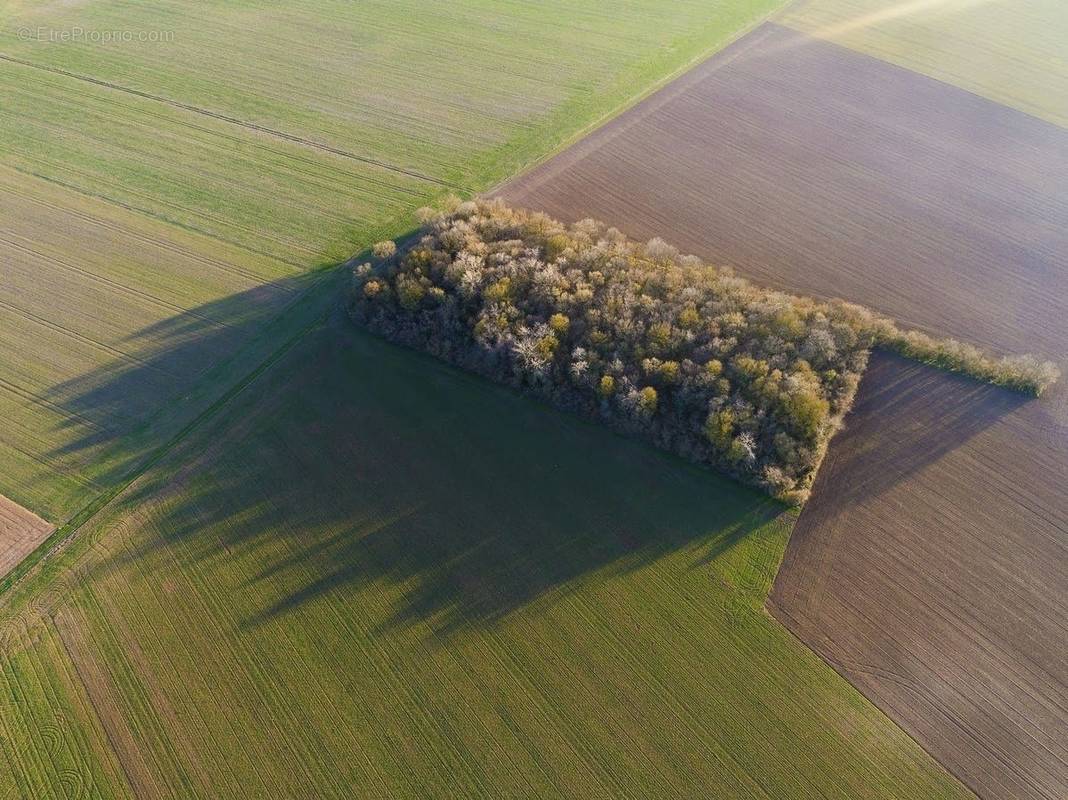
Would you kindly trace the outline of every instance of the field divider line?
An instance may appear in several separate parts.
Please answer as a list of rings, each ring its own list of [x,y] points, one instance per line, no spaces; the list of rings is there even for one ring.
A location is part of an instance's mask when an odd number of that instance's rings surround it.
[[[717,42],[706,46],[688,60],[667,74],[657,78],[624,99],[617,105],[564,138],[548,151],[520,165],[509,175],[486,188],[479,193],[481,197],[492,198],[502,193],[507,186],[522,183],[539,168],[597,134],[626,113],[686,76],[697,71],[701,65],[740,40],[767,22],[773,21],[795,0],[784,0],[781,4],[771,9]]]
[[[355,183],[365,183],[379,190],[383,188],[412,196],[420,196],[418,190],[397,184],[384,177],[378,178],[367,175],[346,175],[337,167],[317,160],[313,157],[288,153],[269,143],[251,142],[238,133],[207,127],[205,125],[145,109],[138,112],[140,117],[145,117],[146,121],[137,121],[137,126],[143,129],[157,129],[146,120],[149,118],[163,120],[165,123],[205,134],[211,141],[220,140],[236,144],[250,144],[258,150],[282,157],[294,164],[306,164],[341,174],[343,178],[350,178]],[[109,113],[98,106],[94,106],[95,113],[113,121],[126,125],[132,124],[119,114],[127,109],[121,99],[109,99],[104,102],[120,111]],[[194,140],[204,146],[209,139]],[[47,82],[38,84],[48,86]]]
[[[104,491],[84,506],[40,544],[6,575],[0,581],[0,598],[28,577],[33,569],[67,546],[80,529],[113,500],[159,463],[193,432],[218,414],[227,403],[238,395],[285,355],[311,331],[325,322],[336,307],[336,302],[331,302],[328,307],[287,339],[263,361],[228,389],[215,401],[199,413],[169,439],[150,453],[143,462],[118,484]],[[351,259],[336,267],[323,270],[323,275],[305,292],[304,297],[308,297],[324,282],[355,261]]]
[[[96,431],[102,430],[100,424],[81,413],[64,408],[44,395],[30,388],[14,383],[0,376],[0,391],[5,391],[21,399],[36,404],[41,404],[68,420],[75,420]],[[56,467],[52,464],[40,457],[34,457],[36,461],[54,469]],[[16,448],[25,455],[33,455],[20,448]]]
[[[281,139],[336,155],[457,191],[470,191],[467,187],[459,186],[421,172],[367,156],[363,156],[349,151],[255,123],[246,121],[204,108],[89,76],[0,53],[0,60],[19,65],[59,75],[157,102]]]
[[[46,261],[51,265],[67,271],[77,273],[118,292],[132,295],[164,308],[176,315],[185,314],[201,321],[208,325],[232,329],[233,324],[220,320],[215,320],[192,309],[188,309],[150,293],[122,283],[74,264],[57,256],[44,253],[5,237],[0,233],[0,245],[4,245],[20,251],[36,259]],[[30,240],[18,234],[12,234],[18,239],[30,242]]]
[[[187,222],[120,200],[115,197],[99,193],[39,172],[13,167],[13,171],[21,175],[36,179],[96,201],[139,215],[156,223],[175,227],[187,233],[214,241],[263,259],[278,262],[299,271],[305,270],[306,264],[278,254],[256,248]],[[229,263],[207,260],[227,272],[257,282],[262,282],[265,278]],[[153,237],[137,234],[137,238],[172,252],[180,252],[176,247]],[[209,218],[210,215],[185,208],[176,204],[160,201],[166,205],[202,218]],[[205,262],[205,257],[182,248],[183,257]],[[263,237],[260,233],[239,225],[230,225],[242,231]],[[289,243],[289,245],[305,251],[314,256],[314,252],[302,245]],[[86,215],[64,209],[64,213],[87,219]],[[93,222],[113,230],[120,230],[116,225]],[[271,240],[286,245],[286,241],[275,238]],[[142,193],[132,192],[136,196],[147,197]],[[70,168],[69,172],[78,172]]]

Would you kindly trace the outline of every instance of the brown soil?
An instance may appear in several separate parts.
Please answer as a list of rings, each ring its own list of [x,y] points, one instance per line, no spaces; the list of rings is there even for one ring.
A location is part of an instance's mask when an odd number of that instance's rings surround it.
[[[510,204],[540,209],[564,220],[594,216],[639,239],[661,236],[682,249],[734,267],[753,279],[809,294],[842,297],[865,304],[908,324],[996,348],[1060,357],[1068,340],[1068,131],[926,77],[768,23],[570,149],[498,191]]]
[[[657,236],[755,279],[795,291],[862,302],[910,325],[1006,351],[1031,351],[1063,362],[1068,349],[1068,131],[875,59],[766,24],[573,148],[500,190],[504,199],[564,218],[598,217],[639,238]],[[792,539],[768,606],[776,616],[898,722],[951,771],[983,797],[1068,798],[1068,386],[1063,383],[1038,402],[886,355],[875,356],[845,430],[835,439]]]
[[[983,797],[1056,799],[1068,796],[1068,526],[1068,447],[1068,426],[1052,418],[1045,404],[880,353],[867,372],[846,429],[836,437],[817,479],[812,498],[796,526],[769,602],[771,612],[896,720],[948,768]]]
[[[7,574],[54,530],[54,526],[0,494],[0,578]]]

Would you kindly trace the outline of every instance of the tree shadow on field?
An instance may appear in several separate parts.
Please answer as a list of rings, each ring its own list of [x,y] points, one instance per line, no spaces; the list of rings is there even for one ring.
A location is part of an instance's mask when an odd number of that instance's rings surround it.
[[[875,351],[861,383],[854,406],[847,417],[845,430],[832,440],[827,457],[814,486],[813,496],[802,517],[810,516],[825,505],[840,509],[875,498],[946,456],[1021,407],[1035,400],[1026,395],[922,364],[891,353]]]
[[[312,310],[308,291],[316,282],[333,280],[319,269],[306,273],[270,282],[210,302],[150,325],[113,344],[120,356],[99,369],[49,388],[42,399],[63,412],[63,421],[58,424],[65,444],[47,454],[60,463],[89,463],[95,484],[106,489],[126,478],[151,451],[166,441],[265,358]]]
[[[549,593],[569,590],[584,576],[606,568],[611,575],[685,549],[694,568],[711,568],[712,561],[786,512],[779,503],[707,471],[419,354],[382,341],[356,328],[340,307],[181,448],[177,473],[167,470],[140,485],[130,505],[151,507],[152,524],[135,531],[104,567],[161,577],[177,561],[223,583],[214,588],[232,598],[234,618],[243,626],[258,626],[325,597],[355,603],[368,625],[382,629],[426,623],[439,634],[467,625],[488,624]],[[388,606],[367,607],[368,588]]]
[[[823,541],[848,524],[849,514],[933,467],[933,481],[938,481],[936,464],[948,455],[967,445],[973,438],[998,425],[1026,405],[1033,414],[1037,401],[1020,393],[987,384],[966,376],[949,373],[890,353],[875,352],[861,381],[854,406],[845,419],[845,428],[831,442],[826,457],[815,480],[812,493],[795,526],[793,538],[777,581],[788,581],[796,560],[804,560],[805,545]],[[887,525],[910,523],[887,520]]]
[[[309,293],[309,277],[286,280],[205,305],[142,331],[141,359],[56,388],[54,399],[80,418],[101,421],[68,445],[71,452],[105,446],[118,454],[106,467],[105,480],[119,480],[142,457],[288,340],[294,346],[178,446],[168,468],[152,471],[124,501],[139,522],[122,541],[111,541],[106,568],[167,577],[175,562],[211,576],[233,599],[234,618],[242,625],[261,625],[324,597],[352,597],[372,586],[388,599],[375,624],[386,628],[425,622],[441,633],[465,624],[490,623],[547,594],[567,590],[596,570],[616,574],[682,550],[691,569],[724,569],[722,558],[785,511],[774,501],[698,467],[358,330],[341,308],[347,275],[341,269]],[[886,490],[1024,403],[1026,398],[884,355],[875,356],[846,431],[835,441],[805,519],[823,492],[852,503]],[[145,417],[158,375],[191,372],[197,378],[175,406]],[[842,448],[868,454],[845,473],[832,466]],[[104,425],[110,417],[136,422],[132,435],[120,424]]]

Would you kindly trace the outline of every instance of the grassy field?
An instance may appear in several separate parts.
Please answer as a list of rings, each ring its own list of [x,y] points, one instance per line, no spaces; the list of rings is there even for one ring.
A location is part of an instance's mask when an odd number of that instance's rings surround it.
[[[102,201],[73,194],[64,188],[0,166],[0,210],[5,222],[0,241],[4,267],[0,316],[5,334],[0,340],[0,413],[7,422],[0,433],[3,493],[57,521],[128,471],[132,459],[185,419],[192,408],[213,396],[231,373],[263,356],[262,336],[267,322],[291,306],[307,282],[291,267]],[[197,403],[174,402],[197,396]]]
[[[0,244],[3,338],[0,342],[0,416],[9,421],[0,432],[0,493],[58,522],[121,479],[285,338],[288,322],[265,331],[313,282],[316,268],[343,260],[379,237],[400,232],[412,210],[446,191],[480,189],[529,163],[781,4],[781,0],[671,3],[637,0],[606,9],[594,1],[543,8],[521,3],[159,3],[135,5],[109,0],[40,4],[4,0],[0,5],[0,198],[5,224]],[[132,373],[140,377],[109,397],[97,388],[116,373]],[[199,335],[218,326],[237,328],[244,338],[208,336],[220,349],[202,348]],[[188,340],[181,363],[161,354],[161,343],[178,335]],[[127,40],[92,39],[127,31]],[[192,316],[205,303],[214,317]]]
[[[3,624],[0,796],[59,797],[71,785],[88,797],[363,796],[383,797],[534,796],[959,797],[965,793],[915,744],[764,612],[763,603],[795,518],[772,501],[690,465],[358,332],[337,312],[216,417],[96,518],[59,561],[18,587]]]
[[[801,0],[788,6],[777,22],[947,82],[1065,127],[1068,123],[1068,53],[1064,44],[1068,35],[1068,5],[1060,0],[907,0],[891,3],[881,0]]]
[[[967,792],[881,713],[766,614],[763,604],[795,519],[772,502],[700,470],[355,331],[334,306],[342,290],[328,266],[408,223],[408,211],[452,188],[479,189],[513,173],[779,4],[775,2],[491,3],[124,3],[98,2],[0,5],[0,197],[4,219],[0,398],[0,491],[58,522],[92,497],[110,500],[57,552],[22,575],[0,600],[0,797],[702,796],[961,797]],[[65,43],[20,36],[20,29],[64,32],[73,28],[173,31],[170,42]]]

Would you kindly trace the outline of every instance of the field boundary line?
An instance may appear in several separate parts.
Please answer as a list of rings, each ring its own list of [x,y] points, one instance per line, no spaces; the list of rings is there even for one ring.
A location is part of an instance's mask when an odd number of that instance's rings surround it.
[[[787,610],[773,601],[770,591],[763,605],[763,612],[777,623],[797,645],[811,653],[831,669],[859,695],[861,696],[871,709],[899,730],[962,788],[972,796],[978,799],[979,795],[949,764],[936,756],[920,738],[917,734],[905,728],[903,724],[890,715],[885,708],[872,697],[873,691],[862,689],[847,673],[851,669],[847,661],[835,659],[824,647],[818,648],[808,643],[801,637],[803,624]],[[824,632],[817,632],[817,636],[824,635]]]
[[[131,294],[166,309],[175,314],[187,314],[208,324],[226,328],[233,328],[231,324],[222,320],[215,320],[192,309],[186,309],[176,304],[154,295],[149,292],[140,290],[133,286],[128,286],[106,276],[78,266],[52,255],[45,254],[0,235],[0,243],[42,260],[47,260],[49,264],[66,271],[78,273],[119,293]],[[18,239],[28,240],[19,234],[12,234]]]
[[[464,191],[469,189],[420,172],[339,148],[255,123],[249,122],[201,107],[170,99],[162,96],[59,68],[41,64],[0,53],[0,60],[59,75],[164,104],[308,147],[326,152],[444,187]]]
[[[559,143],[549,151],[522,165],[510,175],[503,178],[491,186],[479,192],[480,196],[491,197],[508,184],[520,181],[536,169],[577,144],[582,140],[595,133],[617,118],[688,73],[706,61],[780,14],[787,8],[793,5],[793,0],[787,0],[734,32],[722,40],[703,49],[683,64],[644,87],[598,118],[588,123]],[[0,53],[0,58],[7,57]]]
[[[65,328],[49,319],[0,299],[0,310],[5,310],[57,333],[108,353],[118,361],[136,364],[172,378],[178,377],[175,374],[137,355],[123,351],[106,343],[92,338],[73,329]]]
[[[196,226],[132,204],[107,195],[95,192],[47,175],[18,167],[9,167],[14,173],[36,179],[95,201],[124,210],[161,224],[172,226],[190,234],[208,239],[261,258],[278,262],[301,272],[307,269],[307,265],[279,254],[273,254]],[[263,282],[263,278],[233,264],[211,260],[213,267],[255,282]],[[133,235],[171,252],[178,252],[174,247],[160,240],[156,240],[137,234]],[[204,257],[186,250],[184,256],[206,263]],[[69,212],[73,215],[85,219],[85,214]],[[297,245],[298,249],[310,252],[309,248]],[[107,224],[108,229],[121,230],[111,224]],[[204,218],[207,214],[195,213]],[[171,206],[181,208],[172,203],[166,203]]]

